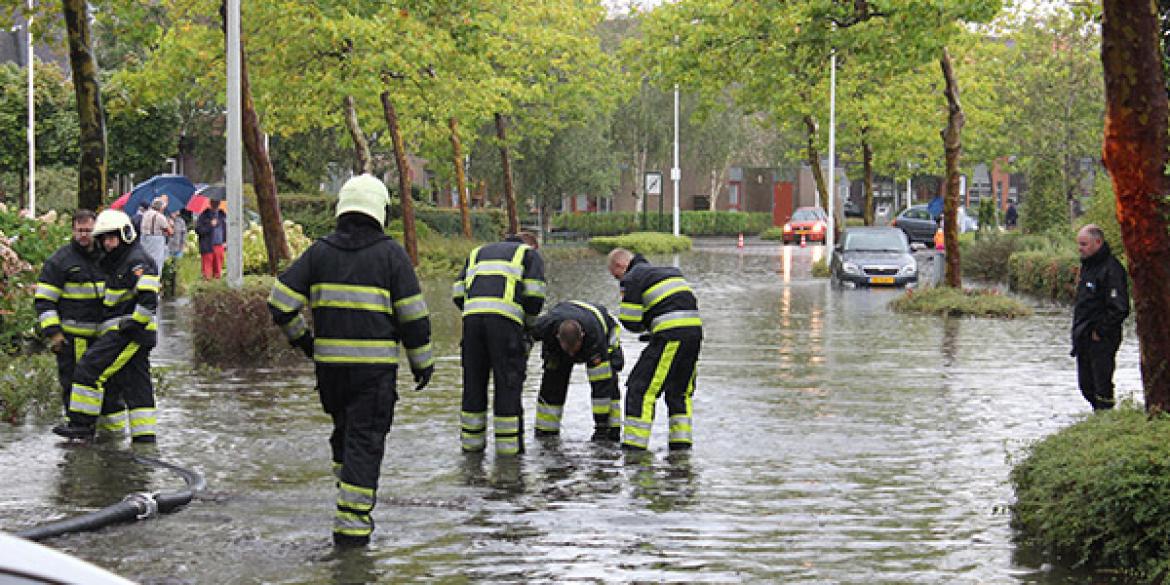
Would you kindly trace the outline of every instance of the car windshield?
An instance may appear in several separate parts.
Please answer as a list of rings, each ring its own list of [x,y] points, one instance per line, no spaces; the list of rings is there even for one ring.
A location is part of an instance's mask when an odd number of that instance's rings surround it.
[[[794,222],[803,221],[816,221],[821,219],[816,211],[811,209],[797,209],[790,220]]]
[[[893,230],[883,230],[879,231],[849,232],[845,234],[844,250],[849,251],[905,251],[907,247],[903,240],[900,232]]]

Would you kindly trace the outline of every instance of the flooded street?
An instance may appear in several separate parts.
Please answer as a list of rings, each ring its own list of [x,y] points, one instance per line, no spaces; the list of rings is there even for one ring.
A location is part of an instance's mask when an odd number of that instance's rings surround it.
[[[459,453],[459,323],[446,281],[424,283],[434,319],[437,371],[429,389],[415,393],[406,371],[383,466],[373,545],[367,550],[334,553],[330,538],[334,493],[328,444],[329,419],[320,409],[308,361],[291,370],[185,371],[191,352],[180,322],[191,318],[181,300],[164,307],[163,340],[152,356],[154,366],[178,366],[159,393],[159,445],[142,452],[204,472],[209,488],[184,510],[150,521],[55,539],[47,543],[142,583],[564,582],[1079,583],[1083,578],[1043,571],[1013,544],[1009,520],[1011,460],[1028,444],[1088,415],[1068,352],[1069,308],[1041,305],[1033,317],[1013,322],[896,315],[885,307],[898,290],[831,290],[826,279],[811,279],[808,268],[819,249],[753,244],[743,251],[724,241],[703,241],[676,260],[698,295],[705,328],[695,399],[695,451],[684,456],[667,455],[665,409],[660,406],[648,455],[626,455],[614,445],[591,443],[589,391],[583,367],[574,371],[561,439],[535,441],[530,430],[540,373],[539,350],[532,353],[525,393],[527,454],[514,461]],[[0,425],[0,526],[9,531],[108,505],[131,491],[179,489],[181,478],[130,462],[128,440],[85,447],[65,446],[43,424]],[[616,313],[619,293],[601,258],[548,262],[550,304],[573,297],[603,303]],[[1118,397],[1141,396],[1132,320],[1117,360]],[[626,333],[627,373],[643,345]]]

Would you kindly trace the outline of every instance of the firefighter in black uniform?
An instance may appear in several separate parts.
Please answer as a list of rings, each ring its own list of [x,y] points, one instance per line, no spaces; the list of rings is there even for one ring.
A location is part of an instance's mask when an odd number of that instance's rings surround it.
[[[54,427],[54,433],[70,439],[88,439],[94,436],[96,418],[100,414],[110,416],[118,393],[129,409],[128,416],[132,442],[155,443],[157,422],[153,387],[150,375],[149,353],[157,341],[157,311],[160,280],[154,262],[139,245],[130,218],[120,210],[108,209],[97,215],[92,234],[104,253],[99,264],[105,275],[102,318],[98,337],[84,353],[74,369],[67,423]]]
[[[621,326],[603,307],[581,301],[560,302],[537,320],[531,332],[533,338],[542,342],[543,372],[534,426],[537,435],[556,435],[560,432],[562,416],[572,367],[576,363],[587,363],[587,374],[592,390],[592,410],[595,426],[592,441],[619,440],[621,431],[621,406],[617,375],[622,369],[624,362],[620,341]]]
[[[374,528],[373,511],[387,433],[391,426],[397,399],[396,382],[401,344],[405,350],[418,391],[427,386],[434,369],[429,314],[414,269],[404,249],[383,232],[389,198],[385,184],[367,173],[348,180],[339,192],[336,231],[311,245],[278,279],[267,302],[274,319],[292,343],[314,360],[320,401],[334,423],[330,441],[337,491],[333,538],[337,546],[367,545]],[[314,329],[310,332],[300,310],[307,305],[312,313]]]
[[[496,455],[512,456],[523,452],[523,413],[521,398],[529,346],[526,330],[533,325],[544,303],[546,286],[543,271],[543,261],[537,251],[537,241],[529,234],[509,235],[505,241],[483,245],[473,250],[452,289],[453,302],[463,311],[462,355],[463,387],[461,414],[461,447],[464,452],[483,452],[486,447],[487,413],[487,389],[489,373],[493,378],[495,391],[493,406]]]
[[[692,428],[693,420],[692,397],[694,390],[696,367],[702,339],[702,327],[695,295],[677,268],[652,266],[641,256],[617,247],[608,255],[608,269],[615,278],[620,280],[622,295],[619,317],[621,324],[630,331],[649,333],[649,341],[630,374],[627,383],[623,448],[641,450],[648,448],[656,402],[660,394],[664,395],[669,414],[669,449],[674,450],[690,449],[693,443]]]
[[[1115,357],[1122,338],[1122,325],[1129,313],[1130,305],[1126,270],[1112,254],[1101,229],[1097,225],[1090,224],[1083,227],[1077,234],[1078,251],[1081,257],[1081,267],[1078,281],[1072,328],[1072,355],[1076,357],[1079,386],[1083,396],[1095,410],[1110,409],[1114,404],[1114,388],[1112,380],[1115,366]]]

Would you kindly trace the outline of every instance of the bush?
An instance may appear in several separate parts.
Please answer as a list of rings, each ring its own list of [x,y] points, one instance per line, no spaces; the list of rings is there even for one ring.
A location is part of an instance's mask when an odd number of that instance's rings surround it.
[[[1161,582],[1152,577],[1170,571],[1170,441],[1170,420],[1163,414],[1150,419],[1138,408],[1123,406],[1115,410],[1095,414],[1032,445],[1024,460],[1014,467],[1010,476],[1017,497],[1012,509],[1012,520],[1022,539],[1082,568],[1122,570],[1138,578],[1135,582]]]
[[[472,250],[485,242],[474,240],[470,240],[460,237],[447,237],[433,233],[425,238],[419,237],[419,264],[416,268],[416,272],[420,279],[440,277],[454,279],[463,267]]]
[[[552,228],[579,232],[592,236],[605,236],[625,234],[641,231],[672,231],[673,220],[667,216],[662,226],[658,227],[656,214],[646,214],[646,225],[644,229],[642,215],[637,212],[610,212],[606,213],[568,213],[555,215],[552,220]],[[732,236],[742,233],[746,234],[759,233],[771,225],[773,216],[766,212],[682,211],[680,215],[680,231],[690,236]]]
[[[821,258],[813,263],[811,269],[812,276],[815,278],[829,278],[831,275],[831,271],[827,261],[825,258]]]
[[[400,243],[404,243],[404,224],[402,219],[395,219],[390,222],[385,231]],[[417,239],[421,241],[430,238],[434,232],[425,222],[416,219],[415,224],[415,230]]]
[[[462,219],[460,209],[419,207],[414,210],[416,219],[424,222],[432,229],[441,234],[449,236],[462,236]],[[471,211],[473,238],[486,241],[498,241],[504,235],[507,223],[504,212],[498,209],[476,209]]]
[[[325,236],[333,230],[336,222],[335,216],[336,198],[323,195],[284,193],[279,196],[282,219],[300,225],[305,236],[311,240]]]
[[[190,288],[190,312],[187,321],[190,325],[191,341],[196,360],[218,366],[263,365],[301,354],[292,348],[281,330],[274,325],[266,303],[274,282],[271,276],[247,276],[241,289],[230,288],[223,279],[202,282]]]
[[[783,228],[778,226],[774,226],[766,229],[760,233],[760,238],[763,240],[778,241],[783,241]]]
[[[5,267],[6,276],[0,284],[0,345],[9,346],[22,345],[23,341],[34,337],[37,318],[33,305],[36,279],[45,260],[54,252],[69,241],[71,234],[70,218],[63,217],[52,223],[19,217],[16,212],[0,211],[0,235],[20,258],[31,265],[31,269],[18,271],[16,265]]]
[[[962,271],[963,275],[972,278],[996,282],[1006,282],[1009,274],[1009,258],[1016,251],[1020,238],[1014,234],[994,232],[980,232],[976,234],[962,234],[960,238]]]
[[[1029,316],[1032,312],[1028,307],[1018,300],[1004,295],[995,290],[958,289],[950,287],[932,287],[920,290],[908,289],[904,295],[891,302],[890,307],[896,312],[948,316],[964,316],[1013,318]]]
[[[1079,275],[1080,265],[1079,256],[1070,252],[1027,251],[1011,253],[1008,263],[1008,283],[1011,290],[1071,304],[1075,300],[1077,280]]]
[[[677,236],[653,232],[638,232],[625,235],[596,237],[590,239],[589,246],[598,252],[606,253],[615,248],[621,247],[636,253],[651,254],[669,253],[690,250],[692,243],[689,237],[683,236]]]
[[[62,410],[60,388],[57,376],[55,357],[48,353],[12,356],[0,353],[0,419],[16,424],[28,416],[47,417],[60,414]]]
[[[262,227],[257,224],[250,224],[242,235],[243,243],[243,270],[245,274],[268,274],[268,259],[267,248],[264,241]],[[299,225],[287,219],[284,223],[285,234],[289,245],[292,259],[295,259],[312,244],[312,240],[306,236]]]

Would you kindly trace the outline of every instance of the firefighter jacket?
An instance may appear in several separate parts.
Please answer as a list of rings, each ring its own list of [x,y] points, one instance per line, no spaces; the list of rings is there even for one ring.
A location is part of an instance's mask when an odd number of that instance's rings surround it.
[[[132,340],[145,347],[153,347],[157,341],[157,322],[158,294],[162,286],[155,263],[136,240],[130,244],[123,244],[102,258],[99,265],[106,273],[104,289],[102,322],[99,331],[101,335],[114,331],[126,332]]]
[[[1130,305],[1126,270],[1112,254],[1107,243],[1103,243],[1101,248],[1092,256],[1082,259],[1077,288],[1072,329],[1072,341],[1074,348],[1096,331],[1099,337],[1120,340],[1122,325],[1129,313]]]
[[[404,249],[386,234],[375,220],[360,213],[343,213],[335,231],[314,243],[278,278],[268,299],[269,308],[276,323],[295,346],[311,340],[313,361],[322,366],[365,366],[377,369],[397,368],[399,360],[399,342],[403,345],[412,370],[419,371],[434,365],[429,314],[416,274]],[[314,329],[311,333],[300,310],[307,306],[311,311]]]
[[[581,348],[571,360],[575,363],[588,363],[590,382],[596,377],[609,377],[613,371],[620,371],[624,365],[624,357],[620,344],[621,327],[613,317],[602,307],[581,301],[567,301],[559,303],[537,320],[531,331],[533,338],[555,346],[559,345],[556,335],[561,323],[567,320],[574,320],[581,324],[583,335]]]
[[[96,250],[86,250],[74,240],[59,249],[45,261],[38,280],[34,297],[34,308],[38,316],[38,325],[43,335],[49,337],[59,332],[87,338],[96,338],[102,320],[105,277],[98,265],[99,254]]]
[[[634,332],[648,332],[653,336],[665,339],[702,339],[702,331],[696,296],[677,268],[652,266],[640,253],[632,258],[620,282],[622,297],[619,316],[621,324],[627,329]]]
[[[453,302],[461,309],[464,316],[475,315],[496,315],[510,319],[526,328],[532,327],[542,308],[545,298],[546,284],[543,271],[543,260],[535,250],[524,244],[510,239],[505,241],[483,245],[473,250],[452,288]]]

